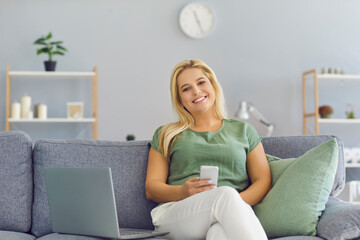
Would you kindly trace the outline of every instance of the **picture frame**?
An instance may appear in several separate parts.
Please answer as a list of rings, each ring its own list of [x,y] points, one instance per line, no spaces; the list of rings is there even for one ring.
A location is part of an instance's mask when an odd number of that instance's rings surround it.
[[[78,119],[83,118],[83,107],[84,103],[82,102],[67,102],[67,117],[71,119]]]

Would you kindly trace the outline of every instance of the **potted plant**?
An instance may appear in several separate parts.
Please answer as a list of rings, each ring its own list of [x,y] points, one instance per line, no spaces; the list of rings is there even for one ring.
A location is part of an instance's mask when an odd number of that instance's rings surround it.
[[[327,105],[322,105],[324,106],[320,106],[319,109],[319,114],[321,118],[330,118],[330,117],[333,112],[333,108],[331,106]]]
[[[131,134],[128,134],[126,137],[127,142],[128,141],[132,141],[135,140],[135,135]]]
[[[36,45],[42,45],[42,47],[38,49],[37,50],[37,55],[44,53],[44,54],[48,54],[49,58],[48,61],[44,61],[46,71],[55,71],[56,61],[53,61],[52,57],[54,56],[52,55],[64,55],[64,53],[68,50],[62,46],[63,42],[64,41],[52,41],[52,33],[50,32],[46,37],[42,37],[38,39],[33,43]]]

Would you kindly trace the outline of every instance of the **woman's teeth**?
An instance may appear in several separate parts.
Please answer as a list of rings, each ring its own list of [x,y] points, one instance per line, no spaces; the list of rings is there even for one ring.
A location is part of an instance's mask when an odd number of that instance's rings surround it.
[[[194,101],[192,102],[196,103],[201,101],[206,98],[205,97],[204,95],[204,97],[197,99]]]

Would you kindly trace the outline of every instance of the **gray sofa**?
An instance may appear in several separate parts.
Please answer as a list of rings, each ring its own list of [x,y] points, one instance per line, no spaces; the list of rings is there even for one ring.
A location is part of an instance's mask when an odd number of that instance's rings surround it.
[[[120,142],[112,141],[72,140],[39,140],[34,144],[26,133],[20,132],[0,132],[0,240],[31,240],[35,239],[44,240],[60,239],[81,240],[100,239],[88,237],[52,233],[50,224],[49,211],[44,183],[43,166],[80,167],[111,167],[114,184],[120,227],[153,229],[150,212],[157,204],[146,199],[144,185],[146,174],[147,159],[149,148],[149,141]],[[337,200],[334,196],[338,194],[344,186],[345,176],[342,147],[342,142],[338,138],[339,152],[339,164],[332,192],[324,212],[317,226],[323,231],[322,237],[329,239],[357,239],[353,236],[359,233],[359,221],[360,205],[353,205]],[[329,140],[333,136],[293,136],[289,137],[268,137],[263,139],[263,143],[266,153],[284,158],[297,157],[321,143]],[[320,237],[296,236],[291,236],[283,238],[277,238],[284,240],[324,239]],[[331,238],[331,232],[337,232],[341,231],[344,238]],[[328,232],[329,237],[323,235]]]

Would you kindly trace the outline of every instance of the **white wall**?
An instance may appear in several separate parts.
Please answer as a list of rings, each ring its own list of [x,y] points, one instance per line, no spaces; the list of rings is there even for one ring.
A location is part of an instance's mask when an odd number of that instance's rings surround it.
[[[277,125],[274,135],[302,135],[302,123],[301,75],[303,71],[326,66],[343,68],[349,73],[359,73],[360,45],[360,2],[355,0],[292,0],[259,0],[255,1],[233,0],[219,1],[205,0],[216,13],[217,23],[214,32],[207,38],[196,41],[185,36],[179,27],[178,18],[181,7],[192,1],[168,0],[106,0],[102,1],[78,0],[74,1],[18,0],[0,0],[0,113],[0,130],[5,130],[5,91],[6,65],[10,65],[12,70],[42,70],[46,55],[36,56],[33,41],[52,30],[55,40],[62,40],[69,51],[64,57],[56,57],[58,71],[89,71],[97,64],[99,71],[99,139],[124,140],[128,133],[134,133],[138,140],[151,138],[155,128],[176,119],[171,107],[169,91],[169,80],[172,67],[182,59],[201,58],[212,67],[223,87],[230,115],[234,114],[240,100],[249,100],[272,122]],[[66,101],[88,99],[90,95],[82,92],[89,90],[84,82],[70,83],[71,91],[59,83],[44,83],[39,80],[29,83],[19,81],[21,86],[12,100],[20,98],[25,90],[35,101],[48,103],[50,116],[65,115]],[[44,137],[74,137],[74,133],[82,130],[85,126],[73,125],[49,125],[38,126],[16,125],[28,131],[34,139]],[[352,101],[360,115],[360,101],[357,95]],[[87,130],[82,137],[90,137],[92,132]],[[348,98],[347,94],[342,92],[338,98]],[[325,95],[329,99],[330,105],[334,97]],[[46,91],[42,90],[45,84]]]

